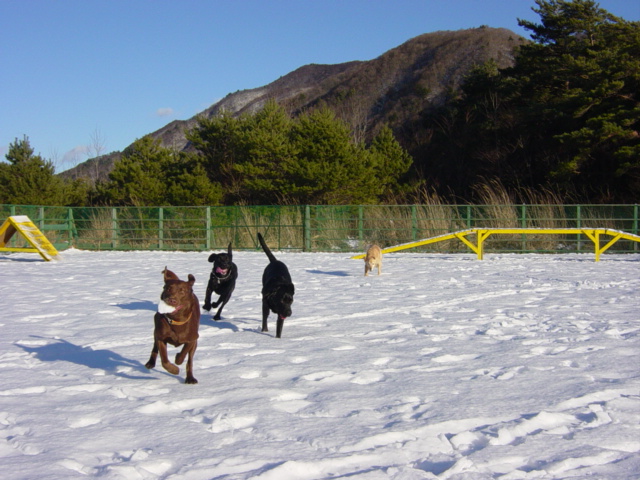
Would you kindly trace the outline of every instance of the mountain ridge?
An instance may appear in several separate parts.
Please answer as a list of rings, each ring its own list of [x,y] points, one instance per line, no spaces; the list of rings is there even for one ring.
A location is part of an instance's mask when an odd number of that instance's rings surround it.
[[[306,64],[264,86],[230,93],[203,111],[186,120],[175,120],[147,135],[160,140],[164,147],[180,150],[190,148],[184,133],[195,125],[200,116],[212,117],[225,111],[234,115],[257,112],[269,100],[276,100],[295,116],[306,110],[324,104],[331,108],[357,132],[361,141],[370,140],[384,123],[390,125],[402,146],[410,153],[416,150],[415,139],[420,136],[420,118],[444,104],[460,87],[466,74],[475,66],[493,59],[501,69],[513,65],[515,49],[527,40],[507,29],[482,26],[472,29],[426,33],[413,38],[371,60],[353,61],[337,64]],[[115,161],[121,157],[123,152],[113,152],[86,161],[60,174],[68,178],[85,177],[92,181],[107,179]]]

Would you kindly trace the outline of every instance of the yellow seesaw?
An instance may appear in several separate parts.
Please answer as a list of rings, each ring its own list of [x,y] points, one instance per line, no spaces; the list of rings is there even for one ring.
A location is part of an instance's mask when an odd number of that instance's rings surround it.
[[[26,216],[10,216],[0,227],[0,251],[38,253],[47,261],[59,259],[58,251],[32,221]],[[34,248],[6,247],[7,244],[16,233],[21,234]]]
[[[594,243],[595,251],[595,262],[599,261],[601,255],[620,239],[626,239],[640,243],[640,236],[613,229],[599,228],[561,228],[557,229],[551,228],[473,228],[402,244],[383,249],[381,253],[389,253],[458,238],[476,254],[479,260],[483,260],[483,243],[490,236],[496,234],[584,234]],[[607,243],[601,245],[601,234],[612,237]],[[476,244],[468,239],[468,235],[476,235]],[[365,253],[351,257],[353,259],[364,259]]]

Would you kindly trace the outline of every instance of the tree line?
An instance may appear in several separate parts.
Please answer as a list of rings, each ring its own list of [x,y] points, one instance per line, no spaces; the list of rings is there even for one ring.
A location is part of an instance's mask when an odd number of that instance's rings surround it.
[[[521,46],[516,54],[514,67],[499,70],[492,61],[478,67],[467,77],[457,98],[426,119],[420,127],[429,132],[430,140],[422,145],[416,157],[415,168],[427,180],[467,198],[473,195],[474,187],[488,180],[500,181],[510,192],[520,187],[546,188],[567,200],[597,203],[638,203],[640,183],[640,23],[626,21],[609,13],[592,0],[536,0],[540,23],[519,20],[519,24],[531,32],[532,41]]]
[[[64,180],[56,176],[51,162],[34,153],[26,137],[11,144],[5,162],[0,164],[0,203],[56,205],[180,205],[415,203],[426,190],[458,201],[471,201],[484,184],[500,184],[515,197],[524,189],[546,189],[565,201],[596,203],[637,203],[640,183],[640,24],[615,17],[591,0],[536,0],[540,23],[519,20],[519,24],[531,32],[531,40],[516,50],[514,66],[500,70],[494,62],[476,66],[460,88],[440,110],[427,112],[412,128],[423,140],[408,152],[387,125],[368,142],[325,105],[293,117],[274,101],[267,102],[261,111],[236,117],[225,113],[212,118],[201,117],[187,135],[191,147],[184,151],[169,150],[150,137],[141,138],[125,150],[105,181],[90,185],[80,180]]]

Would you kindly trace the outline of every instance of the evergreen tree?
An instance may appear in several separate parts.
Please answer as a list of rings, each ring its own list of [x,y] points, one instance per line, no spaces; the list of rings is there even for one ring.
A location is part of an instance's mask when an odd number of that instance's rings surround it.
[[[30,205],[66,205],[68,200],[78,201],[80,199],[72,196],[80,192],[79,183],[67,184],[60,178],[55,175],[55,170],[52,162],[44,159],[39,155],[34,155],[34,151],[30,144],[29,140],[26,136],[21,140],[16,139],[10,144],[6,158],[9,163],[0,163],[0,203]]]
[[[570,201],[636,201],[640,188],[640,121],[638,95],[640,88],[640,23],[626,21],[608,13],[591,0],[536,0],[540,23],[519,20],[520,24],[532,32],[532,41],[520,47],[513,67],[500,71],[490,64],[480,66],[465,80],[462,100],[453,104],[428,126],[434,131],[432,143],[423,156],[422,170],[435,176],[441,183],[452,187],[458,195],[468,198],[475,185],[496,178],[512,191],[524,187],[550,186]]]
[[[280,202],[288,181],[284,173],[290,169],[290,165],[296,162],[296,157],[295,147],[290,140],[290,136],[293,123],[288,114],[274,101],[268,101],[263,109],[247,119],[242,125],[241,150],[241,160],[235,166],[235,170],[240,176],[243,185],[238,197],[243,201],[252,204],[276,204]]]
[[[407,170],[412,160],[394,138],[390,129],[384,128],[368,150],[364,145],[355,143],[349,126],[342,121],[328,108],[319,108],[293,119],[274,101],[268,101],[262,110],[252,115],[244,115],[236,118],[226,114],[212,118],[200,118],[195,128],[188,132],[188,138],[201,155],[201,163],[212,180],[219,179],[224,195],[224,203],[273,204],[284,203],[319,204],[377,203],[382,195],[392,195],[400,189],[399,179]]]
[[[101,202],[112,205],[149,206],[176,205],[218,205],[221,198],[220,186],[209,181],[203,166],[199,162],[199,156],[182,152],[177,153],[161,146],[160,140],[154,140],[149,136],[138,140],[125,151],[121,159],[117,161],[109,175],[109,181],[96,185],[97,195]]]
[[[301,115],[292,130],[292,139],[298,155],[295,163],[291,164],[285,172],[291,182],[285,194],[298,204],[349,204],[376,203],[379,194],[374,167],[376,159],[361,145],[356,145],[351,142],[351,133],[347,125],[336,117],[334,113],[327,108],[321,108],[312,112]]]
[[[167,181],[166,204],[170,205],[193,206],[208,206],[219,205],[223,196],[222,190],[219,184],[210,181],[202,164],[198,156],[194,154],[188,154],[181,152],[176,160],[166,174]]]
[[[538,9],[533,9],[541,16],[541,24],[520,20],[521,25],[530,30],[535,43],[522,47],[516,66],[508,75],[515,77],[519,92],[531,92],[532,114],[539,124],[546,125],[545,131],[554,139],[557,153],[556,161],[549,166],[551,179],[573,183],[586,190],[608,189],[626,194],[637,192],[640,185],[640,139],[637,133],[640,128],[640,110],[638,94],[640,87],[640,22],[626,22],[602,9],[593,0],[555,1],[537,0]]]
[[[161,205],[165,203],[167,184],[164,171],[171,162],[172,156],[170,151],[161,147],[159,141],[147,136],[137,140],[123,152],[123,156],[117,161],[109,175],[109,181],[97,185],[98,197],[107,204],[125,206],[144,206]]]
[[[239,197],[242,186],[241,176],[235,166],[242,161],[243,151],[243,125],[248,117],[244,116],[236,118],[224,111],[221,115],[209,118],[203,116],[199,117],[195,127],[186,132],[186,137],[201,156],[200,160],[210,181],[217,184],[221,185],[224,192],[224,202],[228,203]]]
[[[385,125],[376,136],[369,148],[369,152],[375,157],[374,168],[373,172],[377,179],[376,183],[379,190],[379,194],[388,199],[401,192],[402,188],[400,181],[401,177],[408,171],[413,161],[411,157],[398,142],[393,135],[391,128]]]

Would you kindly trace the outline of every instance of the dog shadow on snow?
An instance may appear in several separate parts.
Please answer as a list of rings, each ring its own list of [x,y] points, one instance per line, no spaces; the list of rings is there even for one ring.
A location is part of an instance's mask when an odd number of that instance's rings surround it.
[[[351,276],[351,273],[347,271],[336,270],[334,271],[327,271],[316,269],[309,269],[305,272],[312,274],[318,274],[336,276]]]
[[[127,310],[147,310],[153,312],[157,310],[158,306],[158,302],[144,301],[132,301],[132,302],[121,304],[117,304],[116,306],[122,309]]]
[[[147,375],[139,376],[130,374],[125,370],[134,370],[142,373],[147,371],[144,365],[138,361],[126,358],[110,350],[104,349],[95,350],[91,348],[78,345],[59,338],[45,345],[35,346],[16,344],[20,348],[42,362],[68,362],[94,369],[101,370],[109,374],[129,379],[146,380],[153,378]],[[48,338],[33,335],[29,338],[43,340],[52,340]]]

